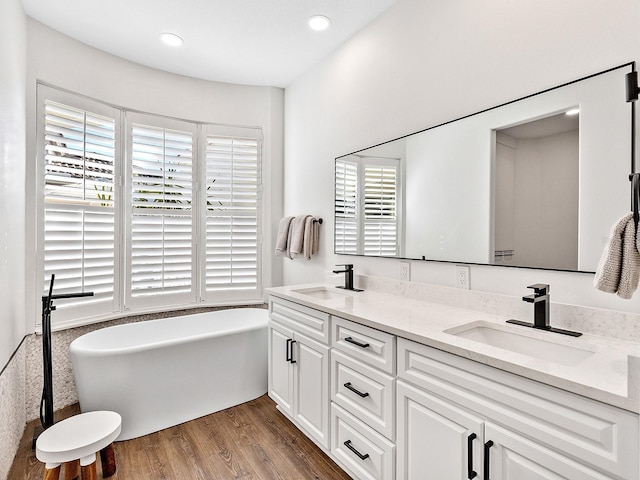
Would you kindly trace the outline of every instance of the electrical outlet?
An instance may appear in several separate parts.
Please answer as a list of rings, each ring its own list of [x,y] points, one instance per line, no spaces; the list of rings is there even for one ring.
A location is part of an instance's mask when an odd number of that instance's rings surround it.
[[[469,289],[470,279],[470,270],[469,266],[465,266],[457,265],[455,273],[455,286],[458,288]]]
[[[400,262],[400,280],[405,281],[410,281],[410,263],[408,262]]]

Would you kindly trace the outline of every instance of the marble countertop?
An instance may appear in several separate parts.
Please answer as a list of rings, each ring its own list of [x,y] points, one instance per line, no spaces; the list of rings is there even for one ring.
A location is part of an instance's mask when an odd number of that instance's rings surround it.
[[[269,294],[414,341],[475,361],[640,414],[640,344],[586,333],[579,337],[572,337],[506,324],[507,317],[386,293],[374,290],[358,292],[346,291],[327,284],[320,283],[270,288],[266,290]],[[498,329],[505,329],[512,333],[586,351],[585,358],[561,363],[545,356],[546,352],[541,349],[532,356],[493,346],[453,334],[473,322],[487,322]]]

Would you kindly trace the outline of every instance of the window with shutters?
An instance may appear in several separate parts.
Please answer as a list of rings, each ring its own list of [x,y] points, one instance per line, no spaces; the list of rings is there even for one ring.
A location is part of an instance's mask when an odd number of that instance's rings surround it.
[[[259,294],[261,282],[260,241],[260,174],[261,138],[257,129],[225,129],[220,127],[206,126],[206,171],[205,250],[204,294],[206,298],[254,298]]]
[[[110,313],[118,309],[118,266],[119,246],[116,241],[119,201],[116,181],[117,169],[116,163],[118,111],[101,104],[83,100],[78,106],[68,106],[64,94],[52,93],[39,107],[40,145],[42,171],[43,199],[41,214],[43,229],[40,254],[43,267],[43,282],[46,286],[55,273],[55,294],[92,291],[95,296],[79,299],[57,300],[59,311],[56,316],[62,324],[79,315],[90,316]]]
[[[42,291],[47,289],[52,272],[56,275],[54,293],[93,291],[95,296],[56,302],[55,328],[64,328],[110,318],[126,310],[140,312],[200,304],[219,305],[262,302],[261,231],[261,183],[262,129],[201,124],[120,109],[39,84],[38,157],[39,178],[38,189],[43,193],[38,200],[38,263],[41,267]]]
[[[195,125],[142,114],[127,114],[128,149],[129,166],[127,178],[128,194],[127,237],[129,241],[126,292],[128,306],[165,305],[194,302],[196,298],[194,261],[195,257],[193,169]]]
[[[353,155],[346,158],[336,160],[335,169],[335,253],[393,257],[399,254],[398,228],[399,168],[400,160]]]

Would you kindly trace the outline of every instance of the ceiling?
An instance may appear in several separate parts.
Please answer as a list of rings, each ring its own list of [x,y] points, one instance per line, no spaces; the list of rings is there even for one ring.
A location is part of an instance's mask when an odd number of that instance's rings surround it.
[[[113,0],[107,1],[85,0],[21,0],[27,15],[83,43],[125,59],[161,70],[208,80],[240,84],[286,87],[314,65],[395,3],[398,0]],[[332,22],[331,27],[323,32],[312,31],[307,25],[308,18],[316,14],[328,16]],[[159,34],[163,32],[172,32],[185,39],[182,47],[169,47],[160,42]]]

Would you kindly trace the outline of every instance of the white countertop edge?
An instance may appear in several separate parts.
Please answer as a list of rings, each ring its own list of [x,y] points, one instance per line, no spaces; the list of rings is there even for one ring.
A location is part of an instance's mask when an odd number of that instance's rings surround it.
[[[447,334],[443,330],[467,324],[473,321],[484,321],[502,324],[509,318],[432,302],[405,298],[377,291],[357,292],[340,291],[346,301],[317,299],[293,290],[324,288],[331,289],[336,286],[320,283],[309,284],[267,288],[266,293],[342,318],[474,361],[589,398],[635,413],[640,413],[640,399],[629,396],[629,377],[627,369],[627,355],[640,356],[640,344],[589,334],[585,334],[575,341],[595,345],[598,350],[591,360],[583,365],[569,366],[555,364],[521,354]],[[388,319],[392,310],[395,317],[410,317],[420,324],[403,328],[402,323],[410,325],[411,321]],[[437,316],[439,325],[430,326],[429,315]],[[559,343],[571,341],[558,334],[553,334]],[[396,303],[392,307],[382,306],[384,302]]]

